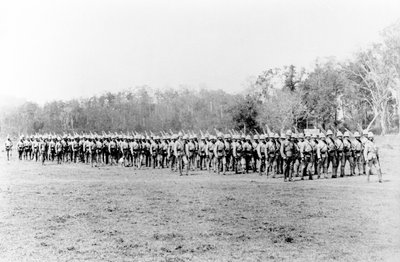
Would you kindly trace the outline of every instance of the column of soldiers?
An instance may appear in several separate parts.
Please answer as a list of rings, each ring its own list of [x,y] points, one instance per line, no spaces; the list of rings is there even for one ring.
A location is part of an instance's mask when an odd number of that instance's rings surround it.
[[[133,135],[89,135],[39,136],[21,137],[17,144],[18,156],[20,160],[31,160],[40,162],[44,165],[47,160],[58,164],[67,163],[84,163],[92,166],[117,165],[138,169],[147,168],[168,168],[182,175],[188,175],[189,171],[204,170],[224,175],[228,172],[243,173],[255,172],[260,175],[274,178],[278,175],[283,175],[284,181],[292,181],[296,176],[301,179],[330,178],[344,177],[346,164],[349,168],[349,176],[360,175],[372,174],[374,168],[378,172],[380,182],[382,181],[379,160],[378,150],[374,142],[374,135],[370,132],[354,132],[350,139],[350,133],[337,131],[335,135],[330,129],[325,133],[314,134],[292,133],[290,130],[283,134],[270,133],[251,136],[250,135],[226,134],[219,133],[215,136],[207,134],[200,137],[181,133],[170,135],[157,136]],[[8,138],[5,145],[8,156],[12,148],[12,141]],[[328,168],[332,174],[328,177]]]

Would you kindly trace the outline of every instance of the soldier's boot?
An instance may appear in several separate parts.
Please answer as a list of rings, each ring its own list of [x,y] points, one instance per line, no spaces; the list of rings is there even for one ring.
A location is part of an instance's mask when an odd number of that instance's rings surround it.
[[[344,177],[345,173],[345,166],[343,165],[341,165],[340,172],[340,177]]]
[[[332,178],[337,178],[337,167],[332,167]]]

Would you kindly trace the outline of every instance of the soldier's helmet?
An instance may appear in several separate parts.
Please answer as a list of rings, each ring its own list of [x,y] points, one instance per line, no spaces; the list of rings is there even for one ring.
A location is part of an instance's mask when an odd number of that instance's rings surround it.
[[[282,139],[285,139],[286,137],[284,133],[282,133],[281,136]]]
[[[370,131],[369,133],[368,131],[368,138],[374,138],[374,134]]]
[[[188,139],[188,135],[184,134],[186,135],[183,135],[183,139],[186,140]]]
[[[279,134],[277,132],[274,137],[276,138],[274,139],[279,139]],[[272,138],[272,135],[271,136]]]
[[[181,133],[180,131],[178,134],[179,137],[182,137],[183,135],[182,131]]]
[[[247,140],[251,140],[251,139],[250,135],[248,135],[244,138]]]
[[[324,133],[320,133],[319,135],[320,136],[318,137],[322,139],[326,137]],[[328,131],[329,131],[329,130],[328,129]]]
[[[360,136],[359,132],[356,131],[354,134],[354,136],[355,138],[359,138]]]
[[[297,139],[298,137],[298,136],[295,132],[294,135],[293,133],[291,137],[294,139]]]
[[[304,134],[303,133],[299,133],[298,136],[299,139],[303,139],[304,138]]]
[[[346,131],[343,136],[345,137],[349,137],[349,133],[350,132]]]
[[[292,136],[292,131],[291,130],[287,130],[286,135],[286,136],[290,136],[288,137]]]
[[[342,137],[343,135],[341,131],[338,131],[337,133],[337,137]]]
[[[257,135],[254,135],[253,139],[254,137],[254,140],[258,140],[259,139],[259,135],[255,134]]]
[[[229,139],[229,135],[227,134],[225,134],[224,137],[224,139]]]
[[[310,138],[311,136],[311,134],[309,133],[305,133],[305,138]]]
[[[327,133],[327,135],[333,135],[333,132],[330,130],[328,130]]]
[[[203,136],[202,135],[201,140],[205,140],[205,137]]]
[[[241,136],[241,140],[242,138],[243,140],[247,138],[246,137],[243,133]]]
[[[368,136],[368,131],[367,130],[363,130],[362,135],[367,136]]]
[[[218,133],[217,136],[218,139],[221,139],[222,137],[222,133]]]
[[[260,137],[261,140],[265,140],[266,138],[266,137],[263,133]]]

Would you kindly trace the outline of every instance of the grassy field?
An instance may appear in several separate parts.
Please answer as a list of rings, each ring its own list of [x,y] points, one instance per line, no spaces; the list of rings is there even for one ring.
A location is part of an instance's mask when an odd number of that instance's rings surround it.
[[[375,175],[368,184],[365,176],[286,183],[281,179],[268,179],[255,174],[222,176],[205,172],[196,172],[187,177],[181,177],[167,170],[147,170],[135,171],[131,168],[113,167],[93,168],[80,164],[48,165],[43,167],[38,163],[13,161],[7,165],[3,152],[0,159],[0,261],[7,261],[400,261],[400,136],[388,136],[377,140],[380,146],[384,183],[379,184]]]

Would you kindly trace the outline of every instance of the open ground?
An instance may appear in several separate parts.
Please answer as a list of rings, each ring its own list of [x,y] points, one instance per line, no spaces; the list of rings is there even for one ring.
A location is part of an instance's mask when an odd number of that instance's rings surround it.
[[[43,167],[37,162],[19,162],[15,157],[8,165],[3,152],[0,159],[0,261],[7,261],[400,261],[400,136],[388,136],[376,138],[381,152],[381,161],[384,181],[381,185],[375,175],[369,184],[364,176],[285,183],[280,178],[272,179],[252,174],[224,176],[205,172],[194,172],[188,176],[181,177],[167,170],[135,170],[131,168],[115,167],[92,168],[82,164],[69,164],[57,165],[53,163]]]

